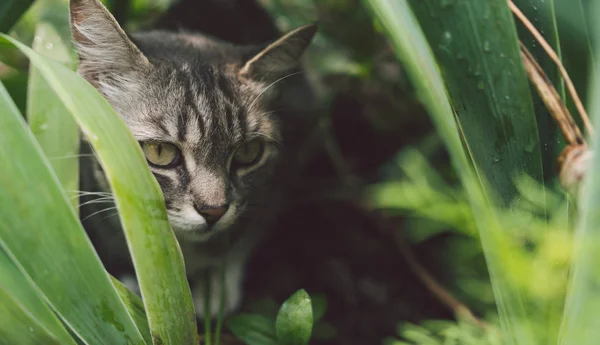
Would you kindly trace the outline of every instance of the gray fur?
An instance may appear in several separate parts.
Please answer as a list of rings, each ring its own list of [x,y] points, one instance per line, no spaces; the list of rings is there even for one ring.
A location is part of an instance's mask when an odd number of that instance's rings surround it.
[[[274,221],[285,190],[284,181],[294,169],[294,153],[305,128],[312,98],[305,85],[305,80],[295,69],[298,60],[315,33],[314,27],[308,26],[297,30],[266,47],[236,46],[194,33],[157,31],[126,35],[98,0],[71,0],[72,28],[81,61],[79,72],[98,89],[113,106],[140,142],[149,140],[172,143],[181,150],[183,159],[181,164],[173,168],[151,168],[164,193],[170,222],[181,243],[189,278],[193,282],[197,309],[201,307],[203,299],[197,281],[214,268],[226,264],[227,269],[228,312],[239,305],[243,267],[253,247]],[[231,157],[239,145],[256,137],[265,142],[264,155],[253,168],[235,171],[230,168]],[[230,205],[225,215],[213,226],[208,225],[197,209]]]

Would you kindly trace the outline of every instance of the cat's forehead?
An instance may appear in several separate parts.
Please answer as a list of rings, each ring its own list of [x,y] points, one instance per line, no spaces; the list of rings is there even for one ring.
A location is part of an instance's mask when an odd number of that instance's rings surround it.
[[[172,142],[196,151],[198,155],[206,156],[220,153],[225,154],[230,147],[256,134],[272,136],[273,127],[269,118],[260,113],[260,108],[249,109],[249,100],[253,99],[243,94],[243,90],[234,76],[216,66],[196,61],[184,62],[162,62],[154,63],[155,69],[144,77],[137,89],[138,95],[131,105],[137,114],[128,124],[134,135],[140,140],[151,139]]]

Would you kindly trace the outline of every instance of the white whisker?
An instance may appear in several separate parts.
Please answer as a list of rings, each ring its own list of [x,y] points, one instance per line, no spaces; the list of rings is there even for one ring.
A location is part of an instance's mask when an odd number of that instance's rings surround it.
[[[102,192],[90,192],[84,191],[70,190],[65,192],[67,192],[67,194],[74,194],[76,195],[69,197],[72,199],[77,197],[86,196],[97,196],[108,197],[112,197],[112,193]]]
[[[94,216],[104,212],[113,210],[117,210],[117,207],[108,207],[110,208],[106,208],[99,211],[95,212],[92,214],[86,217],[82,220],[82,222],[85,221],[90,218]]]
[[[296,72],[285,76],[278,79],[263,89],[259,94],[253,101],[248,108],[249,109],[251,109],[258,100],[266,91],[279,82],[290,77],[300,74],[304,73],[300,71],[301,72]]]
[[[86,202],[79,205],[80,208],[84,206],[94,204],[105,203],[114,202],[114,198],[112,197],[104,197],[102,198],[94,199]]]

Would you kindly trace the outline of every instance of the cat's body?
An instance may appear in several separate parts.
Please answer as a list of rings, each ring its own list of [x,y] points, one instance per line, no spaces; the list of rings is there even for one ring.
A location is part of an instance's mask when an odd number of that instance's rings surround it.
[[[170,222],[180,242],[198,314],[203,314],[203,281],[208,273],[214,278],[211,290],[219,292],[219,268],[225,266],[227,312],[239,306],[244,266],[253,248],[272,225],[285,198],[285,191],[297,172],[298,153],[311,122],[313,97],[304,77],[298,71],[295,65],[315,33],[314,25],[300,28],[267,46],[236,46],[199,33],[155,31],[126,35],[98,0],[71,0],[72,26],[81,61],[79,72],[107,98],[139,141],[164,194]],[[87,227],[100,246],[118,248],[111,253],[126,253],[117,219],[110,217],[101,222],[88,220]],[[82,168],[83,189],[108,191],[97,163],[86,159],[92,165]],[[211,313],[217,313],[219,293],[211,299]],[[108,254],[108,259],[121,260]]]

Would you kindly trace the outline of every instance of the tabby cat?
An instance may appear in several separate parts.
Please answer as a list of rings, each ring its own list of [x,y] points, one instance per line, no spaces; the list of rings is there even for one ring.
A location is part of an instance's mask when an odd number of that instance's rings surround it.
[[[181,244],[197,312],[201,313],[204,307],[203,280],[207,274],[215,275],[219,267],[225,266],[226,294],[226,312],[231,312],[240,305],[244,266],[252,250],[275,221],[277,213],[285,199],[285,191],[297,172],[298,153],[313,117],[313,95],[298,67],[299,61],[316,32],[315,24],[300,27],[272,43],[259,46],[237,46],[199,33],[181,31],[173,32],[156,30],[127,35],[99,0],[70,0],[71,28],[80,59],[79,73],[97,89],[117,111],[140,144],[150,167],[164,194],[169,220]],[[83,175],[85,189],[109,191],[98,162],[92,159],[93,169]],[[115,217],[95,226],[85,226],[104,242],[120,233]],[[213,315],[218,312],[218,294],[211,299],[210,309]],[[219,291],[218,279],[212,279],[211,291]],[[122,240],[118,246],[126,253]]]

